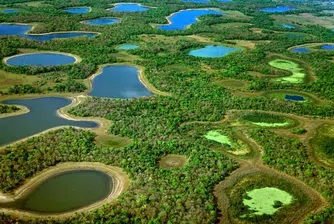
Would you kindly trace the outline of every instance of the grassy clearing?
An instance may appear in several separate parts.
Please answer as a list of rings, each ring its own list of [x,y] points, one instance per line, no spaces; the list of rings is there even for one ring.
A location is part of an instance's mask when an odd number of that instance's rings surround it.
[[[292,72],[292,75],[287,77],[283,77],[275,79],[275,81],[278,81],[284,83],[303,83],[306,76],[306,73],[305,73],[303,68],[300,67],[300,65],[294,62],[288,60],[282,59],[275,59],[277,60],[270,61],[269,64],[271,66],[275,68],[276,68],[289,71]]]
[[[309,13],[301,13],[303,14],[295,15],[272,15],[271,17],[276,20],[281,24],[284,23],[288,23],[302,25],[317,25],[331,29],[333,29],[334,27],[334,22],[333,17],[318,17],[313,15]]]
[[[215,30],[220,31],[224,30],[225,32],[226,28],[234,28],[249,27],[253,25],[249,23],[239,23],[235,22],[237,23],[225,23],[217,24],[210,26]]]
[[[252,199],[246,199],[248,198],[243,199],[243,201],[244,205],[248,206],[250,210],[252,210],[255,212],[250,216],[259,215],[271,215],[278,211],[282,206],[291,204],[292,200],[293,202],[293,197],[288,193],[277,188],[269,187],[264,187],[266,188],[255,189],[248,192],[247,191],[247,196],[251,198]]]
[[[44,7],[49,6],[47,7],[51,7],[53,6],[42,1],[30,1],[32,2],[18,3],[16,4],[19,5],[23,6],[36,7]]]
[[[0,70],[0,91],[6,91],[11,87],[15,85],[30,84],[32,85],[37,82],[43,80],[37,76],[31,75],[17,74]]]
[[[247,81],[232,79],[229,79],[225,80],[218,80],[213,83],[219,85],[220,85],[228,89],[232,89],[239,90],[243,89],[248,85]]]
[[[182,155],[179,155],[171,154],[161,158],[159,162],[159,167],[165,169],[169,169],[185,167],[188,162],[188,158]]]
[[[224,17],[236,19],[240,19],[249,20],[253,17],[247,16],[243,13],[239,11],[229,10],[227,11],[223,11],[224,15]]]
[[[98,135],[95,139],[95,144],[101,146],[101,147],[112,148],[119,148],[124,147],[132,143],[133,142],[129,139],[124,137],[109,135],[107,134],[105,135],[101,134],[103,135]]]
[[[314,150],[314,155],[318,158],[323,162],[329,165],[334,165],[334,125],[326,124],[317,129],[315,136],[310,140],[310,144]]]

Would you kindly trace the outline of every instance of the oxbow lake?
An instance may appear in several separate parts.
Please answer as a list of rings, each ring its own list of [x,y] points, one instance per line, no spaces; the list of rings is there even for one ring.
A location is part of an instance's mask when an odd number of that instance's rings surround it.
[[[32,28],[32,26],[30,25],[7,24],[0,24],[0,36],[19,36],[28,39],[38,41],[49,41],[57,38],[62,39],[68,38],[79,37],[83,36],[89,38],[95,37],[98,33],[80,32],[70,32],[52,33],[33,35],[35,34],[27,34]]]

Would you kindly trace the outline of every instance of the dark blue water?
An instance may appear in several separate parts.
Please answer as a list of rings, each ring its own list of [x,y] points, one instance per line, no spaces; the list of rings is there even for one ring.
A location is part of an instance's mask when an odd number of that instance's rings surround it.
[[[189,54],[189,55],[199,57],[214,58],[219,57],[223,57],[230,53],[241,49],[239,48],[233,48],[222,46],[214,46],[210,45],[200,49],[190,51]]]
[[[62,118],[57,115],[57,110],[70,104],[71,102],[69,99],[56,97],[44,97],[46,98],[31,99],[17,100],[13,100],[5,101],[4,104],[13,104],[25,106],[30,109],[29,113],[21,115],[3,118],[0,118],[0,127],[2,127],[0,130],[0,145],[8,144],[44,131],[51,128],[62,126],[72,126],[88,128],[93,128],[98,126],[98,124],[94,122],[84,121],[73,121]]]
[[[323,45],[321,48],[321,49],[326,50],[334,50],[334,45]]]
[[[94,33],[77,32],[55,33],[36,35],[31,35],[25,34],[31,30],[32,26],[28,25],[24,25],[4,24],[0,24],[0,36],[18,36],[23,37],[27,39],[38,41],[47,41],[52,40],[56,38],[69,38],[85,36],[85,37],[90,38],[94,37],[98,34]]]
[[[117,48],[117,49],[122,50],[131,50],[141,48],[137,45],[129,44],[124,44],[126,45],[122,45]]]
[[[119,19],[115,18],[100,18],[92,20],[84,21],[85,24],[92,25],[111,25],[116,23],[119,22]]]
[[[231,2],[231,0],[217,0],[220,2],[226,3],[227,2]]]
[[[130,4],[124,3],[120,3],[118,4],[113,8],[109,10],[112,10],[110,11],[121,12],[141,12],[149,10],[149,8],[144,7],[139,4],[135,3],[128,3]]]
[[[264,8],[259,10],[259,11],[269,13],[278,13],[292,11],[297,9],[292,7],[286,6],[276,6],[278,7],[268,8]]]
[[[295,95],[285,95],[285,99],[287,100],[296,101],[305,101],[305,98],[303,96]]]
[[[222,15],[222,13],[215,10],[207,9],[193,9],[191,10],[183,10],[176,13],[170,17],[169,18],[171,24],[158,26],[158,29],[165,30],[183,30],[187,28],[187,26],[188,26],[197,22],[196,18],[200,17],[201,16],[214,14],[215,15]]]
[[[182,0],[182,2],[189,3],[196,3],[205,4],[209,4],[210,2],[210,0]]]
[[[73,14],[85,14],[89,12],[90,10],[90,8],[88,7],[75,7],[71,8],[68,8],[63,11]]]
[[[151,96],[152,94],[141,82],[139,79],[139,70],[135,67],[124,65],[115,65],[113,66],[105,66],[102,71],[102,73],[94,78],[92,84],[92,89],[90,93],[91,96],[113,98],[136,98],[146,96]]]
[[[33,66],[37,67],[48,66],[54,66],[71,64],[75,63],[76,59],[75,58],[71,56],[58,53],[34,53],[30,54],[26,54],[18,55],[7,60],[7,64],[14,66]]]
[[[292,51],[296,53],[308,53],[312,51],[306,48],[293,48]]]
[[[296,28],[296,27],[290,24],[282,24],[282,26],[289,29],[293,29]]]
[[[17,9],[6,9],[2,10],[3,13],[8,14],[14,13],[18,13],[20,11]]]

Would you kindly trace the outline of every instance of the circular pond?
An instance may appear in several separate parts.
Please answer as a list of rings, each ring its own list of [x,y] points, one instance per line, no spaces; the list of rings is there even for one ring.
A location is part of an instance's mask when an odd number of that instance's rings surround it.
[[[223,57],[232,52],[240,50],[240,48],[233,48],[222,46],[212,46],[210,45],[200,49],[190,51],[189,54],[189,55],[197,57],[203,57],[210,58]]]
[[[104,18],[99,18],[92,20],[88,20],[83,22],[84,24],[93,25],[111,25],[116,23],[119,22],[119,19],[115,18],[110,18],[106,17]]]
[[[172,154],[161,158],[160,162],[159,160],[159,165],[161,168],[168,169],[179,168],[183,167],[187,164],[188,160],[187,157],[186,157],[182,155],[176,155]]]
[[[76,210],[107,198],[112,191],[113,183],[111,176],[101,171],[93,170],[72,170],[74,171],[69,171],[58,174],[44,181],[23,198],[5,205],[7,207],[28,211],[40,213],[61,213]]]
[[[36,67],[51,66],[55,66],[73,64],[77,62],[78,60],[76,57],[68,54],[58,53],[30,53],[26,54],[21,54],[7,58],[5,61],[8,65],[15,66],[32,66]]]

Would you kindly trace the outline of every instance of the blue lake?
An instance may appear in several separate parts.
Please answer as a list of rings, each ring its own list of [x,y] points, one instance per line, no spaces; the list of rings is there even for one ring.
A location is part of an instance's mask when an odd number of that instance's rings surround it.
[[[292,11],[297,9],[292,7],[286,6],[276,6],[278,7],[266,8],[261,9],[258,11],[269,13],[278,13]]]
[[[334,50],[334,45],[323,45],[321,48],[321,49],[326,50]]]
[[[129,44],[124,44],[126,45],[122,45],[117,48],[117,49],[122,50],[131,50],[141,48],[137,45]]]
[[[107,18],[100,18],[92,20],[88,20],[83,22],[84,24],[93,25],[111,25],[116,23],[119,22],[119,19],[115,18],[109,18],[105,17]]]
[[[120,12],[141,12],[149,10],[149,8],[141,6],[140,4],[134,3],[118,3],[114,8],[110,9],[111,11]]]
[[[25,34],[31,30],[32,26],[28,25],[7,24],[0,24],[0,36],[19,36],[28,39],[38,41],[47,41],[52,40],[56,38],[61,38],[59,39],[66,38],[80,37],[83,36],[89,38],[95,37],[97,35],[96,33],[76,32],[64,32],[58,33],[40,34],[36,35],[32,34]]]
[[[224,3],[231,2],[231,0],[217,0],[220,2]]]
[[[51,66],[74,64],[77,60],[72,56],[67,55],[59,53],[40,53],[36,52],[38,53],[24,54],[14,56],[8,59],[6,62],[8,65],[17,66],[32,66],[36,67]]]
[[[209,4],[210,2],[210,0],[182,0],[182,2],[189,3],[196,3],[205,4]]]
[[[169,17],[169,21],[170,23],[171,24],[158,26],[158,29],[163,30],[185,30],[188,26],[197,22],[197,18],[201,16],[208,15],[222,15],[222,13],[215,10],[207,9],[192,9],[190,10],[182,10],[176,13]]]
[[[102,71],[102,73],[98,75],[93,79],[92,84],[92,89],[89,95],[97,97],[116,98],[135,98],[147,96],[151,96],[152,94],[142,83],[139,79],[139,70],[135,67],[124,65],[115,65],[111,66],[105,66]]]
[[[8,14],[14,13],[18,13],[20,11],[17,9],[6,9],[2,10],[3,13]]]
[[[296,53],[308,53],[312,51],[306,48],[293,48],[292,51]]]
[[[32,99],[14,100],[9,100],[2,103],[14,105],[12,104],[20,105],[24,106],[30,109],[30,112],[26,114],[15,116],[0,118],[0,127],[7,127],[0,129],[0,145],[8,144],[19,140],[39,133],[51,128],[62,126],[73,126],[87,128],[93,128],[98,126],[98,124],[94,122],[86,121],[75,121],[64,119],[57,115],[57,110],[70,104],[72,101],[66,98],[52,97],[47,97],[43,98]]]
[[[90,10],[90,8],[88,7],[72,7],[74,8],[70,8],[64,9],[64,11],[72,14],[85,14],[89,12]]]
[[[189,55],[199,57],[214,58],[219,57],[223,57],[232,52],[240,50],[240,48],[233,48],[222,46],[214,46],[210,45],[200,49],[195,50],[191,50],[189,53]]]
[[[294,101],[305,101],[305,98],[303,96],[295,95],[285,95],[285,99],[287,100]]]
[[[293,29],[296,28],[296,27],[290,24],[282,24],[282,26],[289,29]]]

